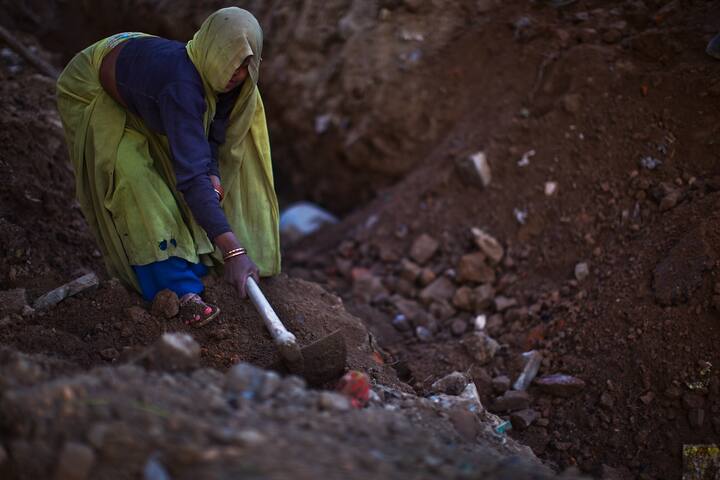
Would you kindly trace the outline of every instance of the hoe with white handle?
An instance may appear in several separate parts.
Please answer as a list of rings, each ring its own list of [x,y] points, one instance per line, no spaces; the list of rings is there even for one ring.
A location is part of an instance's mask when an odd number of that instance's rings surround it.
[[[303,376],[310,384],[319,385],[338,378],[342,375],[346,365],[346,346],[340,331],[336,331],[302,348],[298,344],[295,335],[287,330],[252,277],[249,277],[246,284],[248,294],[275,343],[286,367],[291,373]]]

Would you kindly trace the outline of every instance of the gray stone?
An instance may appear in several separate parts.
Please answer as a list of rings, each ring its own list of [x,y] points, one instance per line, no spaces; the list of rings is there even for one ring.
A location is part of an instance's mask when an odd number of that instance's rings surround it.
[[[0,318],[1,318],[7,315],[15,314],[22,315],[24,309],[28,306],[27,303],[26,293],[25,289],[14,289],[10,290],[0,291]]]
[[[413,283],[418,279],[420,275],[422,270],[420,266],[411,261],[407,259],[402,259],[400,267],[400,277],[412,283]]]
[[[491,261],[496,264],[500,262],[504,254],[504,249],[500,243],[495,238],[478,228],[473,228],[471,229],[475,242],[482,252],[484,252]]]
[[[578,94],[567,94],[562,98],[563,107],[566,112],[573,114],[579,112],[581,108],[582,104],[582,95]]]
[[[430,306],[429,310],[431,315],[438,319],[443,320],[447,320],[455,316],[457,312],[449,303],[445,301],[446,302],[433,302]]]
[[[410,322],[404,314],[397,314],[392,321],[392,324],[397,330],[402,332],[411,330],[412,326]]]
[[[264,382],[266,381],[266,375],[264,370],[247,363],[242,362],[235,365],[229,370],[225,376],[225,387],[228,391],[239,394],[244,398],[249,400],[258,398],[260,393],[263,389]],[[276,391],[282,385],[278,385],[275,388]]]
[[[660,200],[659,208],[661,212],[667,211],[675,207],[678,203],[681,197],[681,192],[677,191],[672,191],[667,195]]]
[[[500,334],[503,326],[503,316],[500,314],[494,314],[489,317],[486,323],[486,330],[490,335],[497,336]]]
[[[415,333],[418,339],[423,342],[430,342],[433,338],[432,331],[431,333],[430,329],[423,326],[419,326],[417,327],[416,328]]]
[[[238,439],[242,445],[248,447],[259,446],[267,442],[267,436],[257,430],[253,429],[243,429],[238,434]]]
[[[483,332],[473,332],[472,334],[462,339],[461,343],[465,348],[469,355],[473,357],[481,365],[488,363],[492,359],[499,348],[499,343]]]
[[[183,333],[164,333],[152,348],[149,357],[151,367],[159,370],[176,371],[193,369],[199,367],[201,350],[200,346],[190,335]]]
[[[477,152],[471,155],[459,157],[455,160],[456,168],[461,180],[466,183],[484,188],[490,184],[492,178],[491,171],[485,152]]]
[[[440,379],[434,382],[431,386],[432,391],[436,393],[442,393],[450,395],[460,395],[465,389],[471,380],[464,374],[456,371],[451,373]]]
[[[170,475],[162,464],[159,459],[159,455],[157,453],[150,456],[146,462],[143,468],[143,480],[171,480]]]
[[[434,302],[450,301],[453,297],[455,292],[455,287],[452,282],[447,277],[441,276],[434,281],[420,292],[420,299],[427,304]]]
[[[614,399],[612,395],[608,392],[604,392],[601,394],[600,401],[600,405],[608,409],[613,409],[614,405]]]
[[[517,300],[513,298],[509,298],[504,296],[497,296],[494,300],[496,310],[499,312],[502,312],[510,308],[517,306]]]
[[[351,275],[353,283],[352,286],[352,292],[354,297],[366,303],[380,299],[387,296],[387,291],[384,286],[381,279],[368,270],[363,268],[356,268],[352,270]]]
[[[524,352],[522,355],[524,363],[523,371],[521,373],[518,377],[513,386],[514,390],[527,390],[527,389],[534,379],[542,362],[542,356],[538,351],[533,350],[528,352]]]
[[[318,405],[321,410],[336,411],[346,411],[351,410],[352,406],[349,398],[338,393],[328,391],[324,391],[319,394]]]
[[[278,395],[287,400],[306,400],[308,396],[307,387],[307,383],[303,378],[296,375],[288,375],[282,379],[282,381],[278,390]]]
[[[33,304],[33,308],[40,310],[50,308],[66,298],[77,294],[81,292],[99,286],[99,280],[95,273],[88,273],[39,297]]]
[[[474,412],[472,412],[465,408],[459,407],[451,408],[448,414],[450,421],[460,436],[469,442],[474,442],[476,438],[481,432],[480,425]]]
[[[156,294],[152,304],[151,311],[152,314],[157,317],[172,318],[179,314],[180,303],[177,295],[173,290],[165,289]]]
[[[523,391],[508,390],[506,393],[501,396],[496,398],[494,402],[491,405],[491,410],[498,412],[508,412],[526,409],[529,407],[530,402],[530,398],[527,392]]]
[[[501,395],[505,393],[510,387],[511,381],[509,377],[505,375],[495,377],[492,381],[492,385],[493,391]]]
[[[433,270],[429,268],[423,268],[420,274],[419,281],[422,286],[426,286],[433,282],[437,277],[437,276]]]
[[[464,286],[457,289],[453,297],[452,301],[454,306],[461,310],[470,311],[474,311],[475,299],[474,290],[468,287]]]
[[[264,380],[262,386],[258,392],[258,397],[261,401],[272,397],[278,390],[282,382],[282,378],[276,373],[272,371],[266,371],[264,375]]]
[[[455,319],[451,324],[451,333],[456,336],[460,336],[464,334],[467,330],[467,321],[460,319]]]
[[[530,409],[524,409],[519,411],[514,412],[510,415],[510,419],[512,423],[514,429],[522,431],[526,429],[536,421],[539,417],[539,413],[534,410]]]
[[[95,462],[95,454],[92,448],[84,444],[75,442],[67,442],[64,447],[60,455],[55,477],[56,480],[84,480],[88,478],[91,470]]]
[[[467,254],[461,257],[457,267],[458,275],[458,281],[461,282],[492,283],[495,281],[495,272],[486,262],[486,255],[480,251],[475,253]]]
[[[574,273],[576,278],[578,282],[582,282],[588,277],[590,272],[589,267],[587,263],[581,262],[583,263],[578,263],[575,267]]]
[[[568,375],[559,374],[550,375],[544,376],[536,380],[536,383],[542,392],[555,396],[562,397],[570,397],[582,391],[585,387],[585,382],[579,378]]]
[[[436,252],[440,245],[438,241],[426,234],[423,234],[415,240],[410,250],[410,257],[421,265],[425,264]]]
[[[390,299],[398,311],[398,313],[404,316],[409,321],[415,324],[426,324],[428,313],[420,304],[414,301],[405,299],[405,298],[398,296],[394,296]]]
[[[489,284],[483,284],[475,289],[475,307],[476,311],[482,311],[488,309],[493,303],[495,295],[495,289]]]

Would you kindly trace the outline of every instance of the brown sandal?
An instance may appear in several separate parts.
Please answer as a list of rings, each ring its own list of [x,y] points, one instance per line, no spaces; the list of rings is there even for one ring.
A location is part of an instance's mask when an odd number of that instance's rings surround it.
[[[196,293],[188,293],[181,298],[180,305],[180,314],[185,323],[196,328],[202,327],[216,318],[221,310],[215,305],[207,303]]]

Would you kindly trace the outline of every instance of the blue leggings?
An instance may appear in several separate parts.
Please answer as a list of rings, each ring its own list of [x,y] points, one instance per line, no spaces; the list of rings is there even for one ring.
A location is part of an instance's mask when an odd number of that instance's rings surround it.
[[[140,266],[133,266],[145,300],[152,301],[157,293],[165,288],[174,291],[180,297],[188,293],[200,293],[204,290],[204,286],[200,278],[208,273],[208,268],[202,264],[193,264],[184,259],[177,257],[171,257],[166,260]]]

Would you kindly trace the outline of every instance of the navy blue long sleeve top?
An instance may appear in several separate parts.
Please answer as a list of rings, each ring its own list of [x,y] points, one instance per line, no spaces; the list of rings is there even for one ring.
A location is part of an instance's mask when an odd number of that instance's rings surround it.
[[[224,143],[227,122],[240,90],[240,86],[230,92],[219,95],[215,114],[207,138],[204,131],[203,121],[206,105],[202,79],[186,52],[184,43],[153,37],[128,39],[116,61],[116,80],[118,91],[130,111],[140,117],[151,131],[167,136],[178,189],[182,194],[194,217],[211,239],[231,230],[212,185],[209,175],[219,176],[218,159],[218,147]]]

